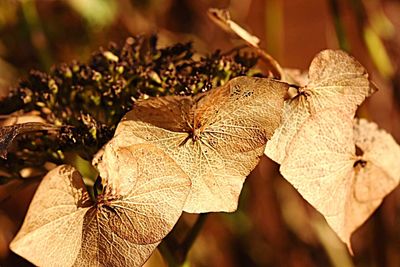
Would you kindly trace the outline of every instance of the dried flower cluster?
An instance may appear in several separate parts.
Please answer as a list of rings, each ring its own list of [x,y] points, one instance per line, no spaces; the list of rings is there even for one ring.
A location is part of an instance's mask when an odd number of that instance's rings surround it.
[[[75,62],[55,67],[50,74],[34,71],[16,88],[11,91],[8,97],[0,101],[0,114],[10,114],[17,111],[38,116],[48,123],[60,127],[57,135],[44,135],[40,133],[22,136],[14,149],[9,151],[7,160],[0,159],[0,169],[10,174],[2,177],[2,183],[19,176],[19,172],[24,168],[33,167],[44,173],[43,165],[48,161],[58,164],[64,163],[63,152],[72,150],[88,161],[112,137],[117,124],[125,113],[131,109],[137,99],[163,95],[193,95],[221,85],[235,76],[252,75],[258,72],[253,68],[257,62],[257,57],[247,54],[236,53],[229,55],[223,55],[218,51],[208,56],[195,59],[192,44],[177,44],[164,48],[157,48],[157,40],[155,36],[128,38],[124,46],[111,45],[107,50],[101,49],[93,55],[88,64],[82,64]]]

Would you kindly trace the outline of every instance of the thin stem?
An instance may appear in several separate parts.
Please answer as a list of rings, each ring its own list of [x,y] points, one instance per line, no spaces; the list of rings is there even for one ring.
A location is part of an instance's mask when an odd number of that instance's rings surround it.
[[[190,231],[185,238],[181,244],[180,249],[180,262],[183,263],[185,262],[187,255],[195,241],[202,229],[206,220],[208,214],[207,213],[203,213],[198,216],[198,217],[196,221]]]
[[[169,267],[178,267],[181,265],[177,262],[176,258],[171,251],[167,243],[163,241],[158,247],[158,248],[164,259],[167,263]]]
[[[284,77],[284,72],[282,68],[278,62],[269,54],[264,50],[258,47],[254,47],[254,48],[263,61],[271,68],[271,72],[275,79],[282,80]]]
[[[375,256],[376,254],[376,259],[379,265],[377,266],[388,266],[389,264],[388,260],[386,256],[387,246],[388,242],[386,242],[390,239],[387,235],[386,237],[385,227],[382,216],[383,216],[382,206],[376,210],[375,215],[373,219],[373,230],[374,232],[373,241],[376,246],[374,250]]]
[[[283,42],[283,35],[285,31],[284,28],[284,21],[283,0],[270,0],[265,2],[265,31],[266,41],[265,46],[267,51],[278,58],[281,58],[282,54]],[[280,73],[283,70],[279,69]]]
[[[261,58],[267,65],[274,78],[278,79],[282,79],[284,77],[284,73],[281,66],[279,64],[272,56],[262,49],[258,45],[259,39],[255,36],[249,33],[234,21],[230,19],[230,13],[226,10],[211,8],[208,12],[209,17],[215,24],[223,29],[235,34],[245,41],[248,46],[254,49]],[[248,39],[254,39],[255,37],[258,41],[255,42]]]
[[[47,39],[37,10],[36,3],[31,0],[25,0],[21,2],[22,12],[26,22],[28,30],[29,30],[32,43],[37,52],[43,68],[48,70],[51,64],[52,59],[48,50]]]
[[[360,33],[363,31],[364,26],[366,19],[367,21],[367,16],[363,3],[359,0],[351,0],[350,2],[351,6],[356,18],[357,27]]]
[[[354,0],[350,1],[353,12],[356,16],[357,28],[362,37],[372,61],[375,65],[377,69],[384,78],[388,80],[392,80],[395,73],[394,67],[391,60],[382,38],[382,32],[375,29],[368,19],[369,14],[367,12],[366,8],[361,0]],[[379,11],[375,11],[376,13],[375,15],[379,14]]]
[[[343,50],[349,52],[350,50],[350,46],[347,40],[344,28],[343,22],[340,15],[340,8],[338,0],[328,0],[331,13],[332,13],[334,25],[336,33],[337,38],[339,43],[339,47]]]

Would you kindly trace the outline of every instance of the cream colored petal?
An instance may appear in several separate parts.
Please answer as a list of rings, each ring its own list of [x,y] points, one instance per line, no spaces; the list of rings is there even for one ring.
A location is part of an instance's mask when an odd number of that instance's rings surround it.
[[[192,189],[184,208],[188,212],[235,211],[244,179],[256,165],[263,152],[265,144],[272,134],[275,128],[279,126],[283,104],[283,99],[288,87],[286,84],[267,79],[240,77],[230,81],[224,86],[193,98],[192,110],[182,117],[186,118],[188,126],[182,127],[180,131],[164,125],[157,123],[160,110],[152,110],[153,121],[146,119],[140,111],[142,105],[146,106],[146,110],[152,107],[158,107],[159,98],[141,102],[130,112],[126,116],[117,128],[114,144],[122,146],[126,144],[151,143],[156,145],[167,153],[190,176],[192,183]],[[170,101],[169,108],[182,110],[182,101],[187,101],[186,97],[177,97],[175,101]]]
[[[354,147],[350,141],[353,137],[352,128],[352,120],[334,110],[326,110],[315,115],[306,120],[301,129],[292,142],[289,148],[290,153],[282,163],[280,170],[283,176],[296,188],[297,188],[304,198],[324,214],[336,214],[340,208],[333,208],[336,203],[334,195],[342,193],[337,191],[336,186],[342,184],[346,184],[346,180],[350,179],[348,176],[352,171]],[[324,198],[327,203],[323,203]]]
[[[19,232],[12,242],[10,246],[13,251],[38,266],[71,266],[74,262],[78,254],[81,244],[82,229],[84,217],[89,205],[87,192],[81,177],[78,172],[71,167],[63,165],[51,171],[44,177],[42,182],[37,190],[30,206],[24,222]]]
[[[125,147],[117,147],[111,142],[104,147],[105,154],[99,162],[99,166],[104,166],[109,176],[106,187],[117,187],[110,190],[105,190],[105,195],[100,196],[97,204],[86,214],[84,224],[82,247],[74,265],[79,266],[142,266],[162,239],[169,233],[181,215],[183,207],[190,189],[190,179],[178,166],[178,165],[161,150],[150,144],[142,145],[133,145]],[[127,164],[126,171],[130,167],[134,169],[132,173],[121,172],[121,164]],[[130,179],[125,181],[124,177],[133,178],[134,183],[130,185]],[[112,159],[110,164],[103,162]],[[118,156],[121,163],[115,161]]]
[[[98,168],[100,177],[101,177],[103,186],[106,186],[110,194],[117,195],[125,195],[134,188],[138,178],[140,170],[136,159],[132,150],[128,148],[124,147],[117,148],[113,146],[113,142],[111,142],[104,147],[104,151],[98,164],[97,168]]]
[[[267,144],[265,150],[265,154],[271,159],[278,163],[282,162],[286,156],[288,147],[293,138],[297,133],[299,129],[304,123],[310,115],[309,109],[306,101],[302,95],[299,99],[295,99],[287,101],[286,100],[284,104],[283,115],[283,122],[281,126],[277,128],[271,139]]]
[[[78,267],[83,266],[104,267],[102,266],[124,267],[126,266],[137,267],[141,266],[145,263],[159,243],[159,242],[146,245],[139,245],[122,238],[115,233],[107,221],[112,215],[112,211],[105,209],[98,209],[94,208],[89,211],[85,217],[84,226],[83,225],[84,231],[82,235],[82,246],[76,259],[76,260],[72,266]]]
[[[369,122],[363,119],[354,121],[354,143],[364,154],[359,158],[365,162],[356,164],[353,173],[353,193],[350,197],[345,215],[346,223],[342,236],[348,236],[357,228],[366,221],[381,203],[384,197],[392,191],[399,184],[400,176],[400,170],[398,160],[400,157],[400,148],[391,135],[384,131],[379,129],[375,123]]]
[[[337,50],[324,50],[315,57],[310,65],[309,72],[309,82],[306,88],[312,95],[309,99],[312,107],[316,112],[328,108],[332,108],[336,107],[344,112],[348,112],[350,116],[354,116],[354,113],[358,106],[363,102],[365,98],[369,96],[377,90],[375,86],[369,81],[367,72],[363,66],[355,59],[343,51]]]
[[[301,86],[306,86],[308,83],[308,71],[303,71],[299,69],[289,68],[284,68],[283,70],[285,74],[285,78],[286,78],[285,82],[289,83],[289,84]]]
[[[125,193],[118,199],[110,201],[110,206],[115,212],[116,216],[110,218],[109,223],[117,235],[136,244],[148,244],[157,242],[163,239],[170,231],[178,220],[180,216],[190,190],[191,184],[190,179],[176,163],[161,150],[155,146],[146,144],[148,145],[134,145],[117,149],[115,153],[119,153],[121,149],[130,151],[130,166],[134,165],[138,166],[135,186],[129,186],[129,190],[121,190]]]
[[[379,205],[384,197],[398,185],[400,177],[400,171],[395,159],[400,157],[400,148],[390,135],[377,128],[376,124],[369,123],[364,120],[357,120],[354,125],[354,130],[347,115],[333,109],[329,109],[310,116],[304,124],[289,147],[287,156],[281,166],[281,172],[285,178],[295,186],[303,197],[317,209],[326,219],[328,223],[343,241],[350,247],[350,236],[360,225],[364,223]],[[356,157],[355,152],[356,144],[365,154]]]
[[[12,250],[38,266],[142,266],[161,240],[168,234],[182,213],[182,209],[190,189],[190,178],[164,152],[152,145],[140,145],[115,148],[110,144],[105,146],[104,155],[99,158],[99,166],[103,166],[102,174],[106,173],[110,181],[105,185],[112,190],[105,190],[105,195],[100,195],[96,204],[90,203],[82,178],[72,167],[64,166],[59,167],[49,173],[43,180],[32,202],[23,226],[11,246]],[[128,167],[132,168],[134,172],[129,172]]]
[[[299,90],[305,93],[292,99],[285,101],[285,106],[282,125],[276,131],[271,141],[267,145],[265,152],[266,155],[278,163],[281,163],[288,152],[287,148],[301,126],[305,118],[310,114],[314,114],[329,108],[334,108],[347,114],[349,118],[353,118],[357,108],[366,98],[376,91],[376,87],[369,81],[367,73],[363,66],[352,57],[342,51],[334,50],[324,50],[315,56],[309,68],[309,80],[307,85]]]
[[[355,132],[355,143],[364,153],[363,158],[373,163],[377,167],[382,170],[389,179],[385,183],[392,185],[387,188],[391,188],[399,183],[400,177],[400,166],[399,162],[400,156],[400,147],[391,135],[382,129],[379,129],[377,125],[364,119],[360,119],[355,122],[354,130]],[[391,191],[393,189],[387,189]]]
[[[353,140],[352,121],[347,115],[339,112],[334,109],[330,109],[313,115],[305,122],[300,130],[293,140],[288,150],[288,155],[282,163],[280,170],[283,176],[298,190],[300,194],[324,216],[329,224],[339,235],[345,241],[349,240],[349,237],[341,234],[347,223],[347,219],[345,215],[348,203],[353,195],[352,186],[353,183],[352,178],[355,148],[351,140]]]

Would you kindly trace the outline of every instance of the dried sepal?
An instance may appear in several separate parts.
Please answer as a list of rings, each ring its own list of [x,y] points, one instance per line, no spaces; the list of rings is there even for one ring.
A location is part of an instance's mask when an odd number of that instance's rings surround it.
[[[118,149],[106,147],[104,152],[108,155],[100,160],[99,165],[104,165],[100,170],[101,175],[106,175],[110,182],[105,184],[104,192],[96,198],[96,202],[92,203],[88,198],[87,192],[79,173],[71,167],[63,165],[51,171],[44,178],[33,199],[23,226],[11,244],[11,249],[15,252],[38,266],[142,266],[153,251],[178,220],[190,188],[190,181],[187,175],[167,156],[160,150],[153,146],[137,145]],[[127,187],[128,183],[123,181],[127,170],[120,167],[126,163],[130,163],[131,173],[134,184]],[[117,155],[121,152],[122,163],[115,165],[104,162]]]
[[[353,120],[345,113],[332,109],[328,109],[311,116],[306,120],[289,147],[290,152],[282,163],[280,170],[283,176],[298,190],[300,194],[324,216],[328,223],[343,241],[350,247],[350,236],[373,212],[381,203],[383,198],[398,185],[400,178],[400,170],[394,159],[398,159],[400,155],[400,148],[390,135],[383,131],[377,129],[376,125],[362,120],[355,123],[353,132]],[[356,152],[356,148],[361,151],[361,156]],[[387,152],[382,156],[383,148]]]
[[[325,50],[316,55],[310,66],[308,74],[308,82],[306,86],[296,86],[297,92],[292,98],[285,101],[282,124],[276,131],[270,142],[268,142],[265,152],[266,155],[278,163],[282,162],[288,153],[288,147],[300,128],[310,115],[315,114],[323,110],[330,108],[334,108],[347,114],[349,118],[354,117],[355,110],[366,98],[376,91],[375,86],[369,81],[367,73],[363,66],[352,57],[342,51],[334,50]]]
[[[266,143],[280,123],[283,102],[288,86],[284,83],[268,79],[240,77],[232,80],[221,87],[195,97],[183,96],[156,98],[138,102],[132,111],[128,112],[117,128],[114,142],[120,146],[128,144],[143,143],[155,144],[173,158],[190,177],[192,182],[192,189],[184,208],[184,211],[198,213],[216,211],[223,211],[230,212],[236,210],[239,195],[244,181],[246,177],[258,162]]]
[[[80,175],[76,170],[67,165],[63,165],[52,170],[44,177],[35,194],[28,211],[21,229],[13,240],[10,246],[11,250],[17,254],[25,258],[37,266],[72,266],[81,248],[82,240],[83,224],[85,216],[91,205],[87,191]]]

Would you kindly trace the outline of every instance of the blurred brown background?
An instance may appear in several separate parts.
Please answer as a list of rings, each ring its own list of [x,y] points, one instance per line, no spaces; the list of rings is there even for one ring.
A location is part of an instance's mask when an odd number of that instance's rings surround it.
[[[380,90],[360,108],[360,115],[376,122],[400,141],[400,77],[399,73],[400,51],[400,2],[393,0],[336,0],[191,0],[70,0],[66,1],[0,0],[0,91],[2,96],[32,69],[47,71],[54,64],[76,60],[84,63],[99,46],[107,46],[110,41],[121,44],[127,37],[138,34],[158,33],[159,45],[164,46],[177,42],[192,41],[199,54],[207,54],[217,49],[228,50],[243,43],[215,26],[205,14],[210,7],[227,8],[233,19],[262,40],[261,45],[285,67],[306,69],[315,54],[325,48],[345,48],[367,68]],[[323,220],[279,174],[277,165],[265,157],[246,182],[241,198],[239,210],[232,214],[212,214],[208,217],[204,228],[189,255],[190,266],[393,266],[400,267],[400,188],[396,189],[385,199],[384,203],[353,237],[354,258],[350,257],[344,246],[328,228]],[[0,187],[0,266],[31,266],[27,262],[8,251],[8,244],[20,226],[37,184],[19,190],[13,184]],[[148,264],[152,266],[163,265],[156,252]],[[186,215],[181,220],[192,220],[194,216]],[[15,191],[14,195],[5,199],[7,192]]]

